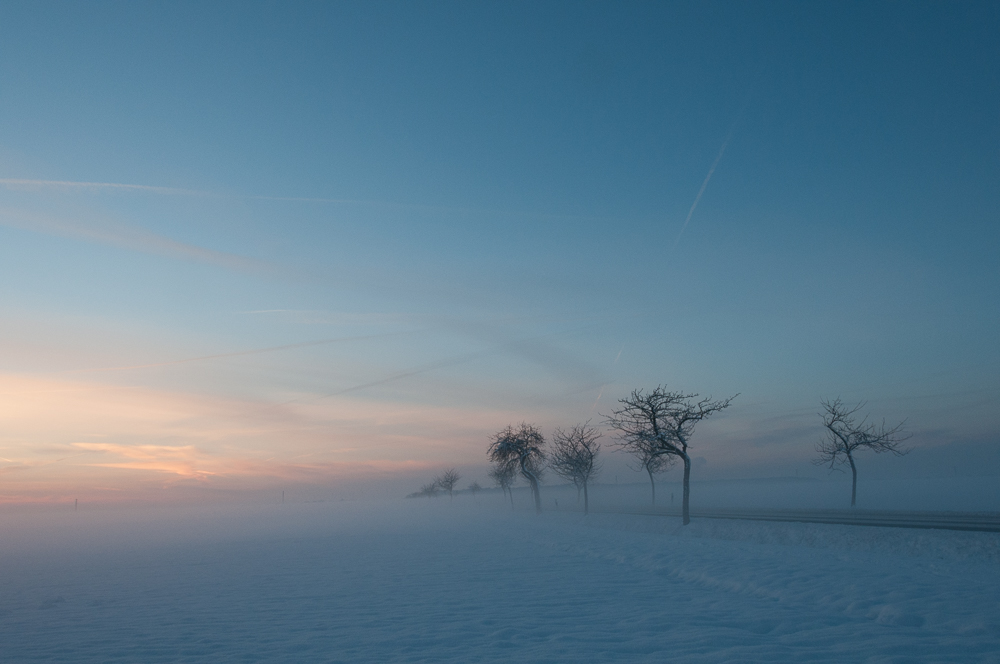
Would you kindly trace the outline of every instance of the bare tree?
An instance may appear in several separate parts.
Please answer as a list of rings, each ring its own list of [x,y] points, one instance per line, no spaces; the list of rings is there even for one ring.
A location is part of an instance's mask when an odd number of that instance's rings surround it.
[[[639,467],[635,470],[643,470],[647,472],[651,486],[651,503],[655,508],[656,502],[656,496],[654,475],[664,472],[675,464],[678,457],[659,453],[653,439],[644,437],[619,437],[616,447],[634,457]]]
[[[710,398],[697,400],[699,395],[666,390],[662,385],[647,393],[637,389],[627,398],[619,400],[622,407],[606,418],[608,425],[619,431],[619,439],[626,445],[647,445],[654,456],[680,457],[684,464],[682,507],[683,525],[690,524],[689,504],[691,460],[688,451],[689,441],[696,424],[707,417],[728,407],[737,394],[724,400],[714,401]]]
[[[518,471],[528,482],[532,491],[537,512],[541,513],[541,502],[539,484],[543,471],[545,459],[544,447],[545,443],[544,437],[536,427],[522,422],[517,428],[510,426],[495,434],[488,450],[489,460],[510,472],[510,468]]]
[[[877,453],[890,452],[898,456],[906,455],[910,450],[902,448],[901,444],[911,436],[903,431],[905,420],[894,427],[887,427],[884,420],[878,425],[868,421],[867,414],[859,421],[857,415],[867,403],[861,402],[852,407],[843,404],[840,398],[830,401],[821,401],[823,412],[819,413],[827,430],[825,438],[817,444],[818,457],[813,461],[817,465],[828,465],[833,470],[837,464],[849,463],[852,473],[851,508],[856,506],[857,471],[854,456],[858,450],[868,449]]]
[[[556,429],[553,439],[549,465],[555,473],[571,481],[583,490],[585,514],[589,514],[588,482],[599,472],[600,466],[596,461],[600,448],[599,439],[601,434],[595,429],[585,424],[575,426],[567,431]]]
[[[408,497],[433,497],[437,495],[438,489],[436,482],[431,483],[423,486],[420,490],[409,495]]]
[[[445,471],[435,479],[435,484],[443,490],[448,492],[450,498],[453,498],[453,491],[461,477],[454,468],[452,468]]]
[[[516,468],[512,466],[495,465],[488,473],[489,477],[493,480],[495,484],[501,488],[505,496],[509,494],[512,510],[514,506],[512,491],[512,487],[516,478]]]
[[[474,498],[482,489],[481,485],[477,481],[473,481],[467,488],[468,491],[473,494]]]

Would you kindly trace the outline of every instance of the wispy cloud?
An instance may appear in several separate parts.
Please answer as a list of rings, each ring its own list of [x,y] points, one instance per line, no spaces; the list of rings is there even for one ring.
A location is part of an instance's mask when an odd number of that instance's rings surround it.
[[[264,316],[276,318],[292,323],[311,325],[343,325],[347,324],[376,325],[434,325],[436,320],[432,317],[405,313],[385,313],[333,311],[318,309],[267,309],[235,312],[243,315]]]
[[[108,463],[131,463],[161,454],[172,459],[200,459],[194,469],[223,474],[230,461],[275,458],[286,462],[313,453],[324,462],[349,462],[400,461],[420,459],[446,442],[464,438],[464,431],[496,416],[496,409],[395,403],[383,400],[336,399],[291,409],[259,399],[220,396],[191,391],[169,391],[54,378],[0,374],[0,390],[5,408],[0,409],[0,451],[9,462],[40,467],[44,464],[57,463],[83,451],[108,453]],[[407,439],[406,444],[396,445],[401,435]],[[139,450],[124,455],[125,448]],[[120,452],[124,458],[110,458]]]
[[[199,356],[195,357],[151,363],[87,369],[82,369],[60,372],[65,374],[132,370],[177,365],[224,358],[254,355],[308,347],[397,336],[405,333],[401,332],[386,333],[340,337],[310,341],[238,351]]]
[[[85,464],[90,466],[155,471],[178,475],[182,477],[203,477],[216,474],[204,467],[209,460],[207,456],[200,453],[195,446],[127,445],[108,443],[73,443],[73,446],[86,451],[109,454],[114,458],[123,458],[123,461],[115,460]]]
[[[537,212],[421,203],[340,197],[280,196],[225,193],[204,190],[124,183],[13,178],[0,178],[0,186],[10,190],[27,191],[44,189],[70,191],[115,191],[177,196],[193,196],[252,201],[265,201],[360,206],[431,212],[439,212],[510,217],[510,216],[557,220],[562,219],[602,221],[621,221],[617,218],[604,216]]]
[[[277,271],[277,267],[268,262],[235,254],[218,251],[174,240],[138,227],[104,220],[90,223],[38,214],[21,210],[0,208],[0,225],[52,235],[82,239],[140,252],[205,263],[243,272],[262,273],[272,273]]]

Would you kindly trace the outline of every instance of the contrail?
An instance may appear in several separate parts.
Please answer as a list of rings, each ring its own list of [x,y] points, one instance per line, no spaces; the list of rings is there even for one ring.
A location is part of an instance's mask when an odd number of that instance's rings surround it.
[[[688,213],[680,231],[677,236],[671,251],[676,250],[681,238],[689,223],[707,187],[709,182],[725,151],[731,139],[736,126],[735,122],[732,128],[726,138],[715,160],[711,166],[704,180]]]
[[[392,382],[438,369],[465,363],[475,359],[503,352],[501,347],[488,350],[465,354],[437,361],[408,370],[392,374],[386,377],[315,397],[310,398],[314,400],[319,400],[350,393]],[[301,397],[283,402],[278,405],[285,405],[298,402],[308,397]]]
[[[5,178],[0,180],[0,186],[9,187],[55,187],[81,189],[113,189],[137,191],[144,191],[153,193],[209,196],[209,192],[179,188],[121,183],[65,181],[18,179]]]
[[[498,323],[488,323],[445,318],[439,321],[448,329],[481,342],[490,347],[501,347],[547,370],[572,383],[599,382],[597,369],[552,345],[544,342],[544,337],[518,339],[504,326]],[[581,332],[594,325],[588,325],[576,330],[573,334]]]
[[[590,410],[592,412],[595,410],[598,403],[602,397],[603,396],[603,392],[604,386],[602,386],[597,397]]]
[[[672,247],[671,252],[675,251],[705,191],[733,136],[736,129],[749,102],[749,97],[740,110],[727,135],[698,192]]]
[[[392,332],[378,334],[333,338],[321,340],[302,342],[291,344],[226,353],[216,354],[163,362],[135,365],[87,369],[72,370],[59,373],[83,373],[117,371],[150,368],[175,365],[222,358],[250,355],[342,342],[373,339],[404,334],[403,332]]]
[[[511,351],[516,351],[524,344],[534,342],[545,336],[526,339],[515,339],[484,350],[462,354],[439,360],[410,369],[388,375],[383,378],[363,383],[329,393],[317,396],[308,395],[282,402],[278,405],[285,405],[305,400],[319,400],[350,393],[393,382],[439,369],[462,364],[478,359]]]
[[[580,219],[598,221],[621,221],[614,217],[547,213],[487,208],[477,208],[364,199],[325,197],[302,197],[288,196],[246,195],[234,193],[221,193],[203,190],[123,183],[32,179],[0,178],[0,187],[10,189],[40,187],[84,190],[89,189],[98,190],[102,189],[143,192],[164,195],[196,196],[208,198],[286,202],[319,203],[345,205],[373,206],[432,212],[447,212],[469,214],[504,215],[513,215],[532,218],[557,219]]]

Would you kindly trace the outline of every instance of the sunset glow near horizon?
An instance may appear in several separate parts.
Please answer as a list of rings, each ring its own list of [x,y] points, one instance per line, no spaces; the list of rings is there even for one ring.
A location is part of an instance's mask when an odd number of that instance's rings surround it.
[[[866,459],[868,472],[904,477],[939,473],[1000,475],[1000,223],[1000,10],[996,4],[570,3],[193,3],[145,4],[8,2],[0,17],[0,502],[164,501],[292,490],[327,499],[382,488],[393,497],[451,466],[483,484],[489,435],[513,422],[534,422],[544,431],[602,419],[633,389],[659,386],[720,398],[740,394],[728,411],[700,425],[692,442],[697,479],[828,474],[812,465],[822,398],[864,401],[875,420],[906,421],[914,453],[902,459]],[[608,453],[604,480],[637,481],[624,458]]]

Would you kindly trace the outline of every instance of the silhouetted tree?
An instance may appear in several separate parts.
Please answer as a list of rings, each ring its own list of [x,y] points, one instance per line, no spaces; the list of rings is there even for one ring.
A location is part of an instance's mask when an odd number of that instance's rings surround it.
[[[696,424],[707,417],[726,408],[737,395],[724,400],[714,401],[708,398],[695,401],[699,395],[670,391],[661,386],[648,393],[636,389],[628,398],[618,400],[622,407],[606,418],[608,425],[619,431],[619,438],[624,444],[647,445],[655,456],[679,457],[684,464],[682,510],[683,524],[690,524],[689,504],[691,459],[688,453],[689,441]]]
[[[454,489],[461,477],[454,468],[445,471],[435,479],[435,484],[444,491],[448,492],[450,498],[452,498]]]
[[[468,491],[473,494],[474,498],[478,493],[482,488],[478,482],[474,480],[467,488]]]
[[[423,486],[419,491],[412,494],[407,497],[433,497],[437,495],[438,491],[437,483],[433,482]]]
[[[516,468],[512,466],[508,466],[494,465],[488,472],[489,477],[493,480],[495,484],[501,488],[505,496],[509,494],[512,510],[514,506],[512,492],[512,487],[516,478]]]
[[[553,439],[549,465],[558,475],[570,480],[583,490],[585,514],[589,514],[588,482],[599,472],[600,466],[596,461],[600,448],[599,439],[601,434],[595,429],[585,424],[575,426],[567,431],[556,429]]]
[[[651,503],[655,508],[656,502],[656,497],[654,475],[664,472],[676,463],[678,457],[659,453],[653,439],[644,437],[620,437],[616,445],[617,448],[635,457],[638,466],[637,470],[643,470],[647,472],[651,485]]]
[[[537,512],[541,513],[541,502],[539,484],[543,471],[545,459],[544,447],[545,443],[543,435],[532,425],[522,423],[515,429],[512,425],[495,434],[488,450],[488,456],[492,462],[505,469],[516,468],[528,482],[532,491]]]
[[[856,502],[857,471],[854,455],[860,450],[868,449],[876,453],[890,452],[898,456],[906,455],[910,450],[901,448],[901,443],[911,436],[902,432],[905,421],[891,428],[887,427],[884,420],[879,425],[869,422],[867,414],[859,422],[857,414],[866,404],[861,402],[852,407],[847,406],[838,398],[832,401],[821,401],[823,412],[819,413],[827,430],[826,437],[817,444],[818,457],[813,461],[817,465],[828,465],[832,470],[838,464],[848,463],[852,472],[852,483],[851,506],[855,508]]]

